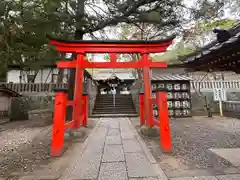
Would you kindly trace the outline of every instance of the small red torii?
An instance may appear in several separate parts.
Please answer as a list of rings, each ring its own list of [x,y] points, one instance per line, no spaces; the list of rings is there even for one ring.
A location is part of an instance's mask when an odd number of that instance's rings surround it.
[[[150,68],[167,68],[167,62],[154,62],[147,56],[151,53],[156,53],[165,52],[168,47],[172,44],[174,37],[172,37],[167,39],[161,40],[143,41],[145,40],[120,40],[95,41],[79,40],[65,40],[50,38],[50,43],[55,46],[58,52],[77,53],[76,59],[69,61],[60,61],[56,64],[58,68],[76,68],[74,97],[73,101],[67,102],[66,96],[64,90],[57,91],[55,105],[54,119],[52,143],[52,148],[51,152],[52,156],[60,156],[63,147],[64,129],[67,128],[72,128],[76,129],[80,128],[81,123],[86,126],[87,122],[87,105],[86,107],[87,100],[83,98],[83,73],[85,68],[143,68],[144,92],[144,113],[141,114],[144,116],[145,123],[150,128],[157,124],[153,117],[152,104],[153,106],[150,76]],[[86,53],[110,53],[110,62],[90,62],[84,58]],[[124,53],[130,53],[128,54],[136,53],[141,54],[141,59],[136,61],[124,62],[117,62],[117,54],[121,54]],[[73,114],[72,121],[64,125],[65,121],[66,107],[68,105],[73,105]],[[83,106],[84,102],[86,106]]]

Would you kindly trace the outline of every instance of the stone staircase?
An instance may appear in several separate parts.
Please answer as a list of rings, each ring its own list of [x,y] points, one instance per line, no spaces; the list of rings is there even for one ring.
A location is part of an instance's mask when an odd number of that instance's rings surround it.
[[[119,94],[118,93],[115,97],[115,108],[114,106],[113,95],[112,95],[106,94],[108,95],[97,95],[95,102],[95,106],[93,110],[93,116],[98,116],[102,117],[111,116],[129,116],[134,117],[138,116],[136,112],[135,108],[133,104],[132,97],[131,95]]]

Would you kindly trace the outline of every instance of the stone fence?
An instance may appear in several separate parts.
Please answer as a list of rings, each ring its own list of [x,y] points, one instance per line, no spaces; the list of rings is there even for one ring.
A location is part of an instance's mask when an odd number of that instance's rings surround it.
[[[240,118],[240,101],[227,101],[223,103],[223,112],[224,116],[232,117],[236,118]]]
[[[57,83],[59,84],[51,83],[0,83],[3,84],[8,88],[16,92],[21,93],[27,93],[36,92],[53,92],[53,89],[56,88],[67,88],[68,84],[64,83]]]
[[[28,91],[30,92],[28,93],[22,93],[23,97],[15,97],[11,98],[11,104],[9,109],[8,114],[10,120],[22,120],[33,119],[30,117],[34,117],[36,119],[40,119],[35,117],[40,115],[41,113],[45,115],[41,115],[41,116],[45,116],[46,115],[49,119],[50,115],[49,114],[53,113],[54,103],[55,97],[55,93],[40,93],[40,90],[52,91],[52,88],[66,88],[68,84],[45,84],[40,86],[40,84],[33,84],[33,86],[28,85],[24,86],[24,84],[22,84],[18,86],[14,86],[14,84],[8,84],[8,88],[15,90],[21,91],[23,92]],[[87,93],[89,101],[88,100],[89,111],[89,115],[91,115],[95,104],[95,100],[97,92],[97,85],[93,80],[89,78],[85,80],[84,87],[84,93]],[[32,92],[36,92],[36,94],[29,93]]]
[[[8,111],[0,111],[0,119],[3,118],[9,117],[8,116]]]
[[[8,114],[9,114],[9,118],[11,121],[24,120],[28,120],[29,115],[28,112],[31,111],[37,110],[48,109],[53,112],[54,102],[54,97],[52,96],[23,96],[21,97],[15,97],[11,98],[11,103]]]
[[[139,112],[140,105],[139,102],[139,96],[142,90],[142,84],[141,80],[137,80],[133,85],[130,90],[132,97],[133,103],[137,112],[138,114]]]
[[[69,85],[65,83],[57,83],[59,84],[51,83],[0,83],[5,85],[14,91],[21,93],[37,93],[43,92],[48,93],[53,92],[53,89],[56,88],[65,88]],[[237,91],[240,91],[240,81],[192,81],[190,82],[192,91],[196,90],[195,89],[199,90],[199,89],[203,90],[203,89],[207,90],[211,90],[216,88],[233,89]],[[91,81],[94,81],[90,79],[88,79]]]
[[[234,81],[230,80],[232,81],[191,81],[191,90],[193,91],[194,89],[201,90],[212,90],[216,88],[231,89],[235,91],[240,91],[240,81]]]

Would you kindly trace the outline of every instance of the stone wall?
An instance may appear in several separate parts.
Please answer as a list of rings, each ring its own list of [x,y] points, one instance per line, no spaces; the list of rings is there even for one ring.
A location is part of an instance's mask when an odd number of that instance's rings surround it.
[[[205,92],[199,93],[195,92],[191,92],[191,100],[192,110],[192,114],[193,116],[202,115],[207,115],[207,112],[205,107],[206,103],[210,105],[208,106],[211,107],[211,111],[214,112],[216,111],[216,105],[214,101],[213,100],[213,93],[211,92]],[[206,96],[206,100],[205,98],[204,96]]]
[[[88,79],[88,80],[85,91],[88,95],[89,105],[88,103],[89,115],[91,115],[94,108],[96,96],[97,94],[97,84],[93,83],[95,82],[90,79]]]
[[[28,120],[28,111],[43,109],[48,109],[52,111],[53,112],[54,101],[52,100],[55,99],[51,96],[25,96],[21,97],[13,97],[11,100],[11,104],[9,110],[9,119],[13,121],[16,120]]]
[[[227,101],[223,103],[223,112],[224,116],[236,118],[239,118],[240,120],[240,101]]]
[[[49,125],[51,125],[53,122],[53,111],[50,109],[38,109],[34,110],[28,111],[28,120],[33,121],[35,121],[35,126],[38,125],[36,126],[43,127]]]
[[[207,102],[210,106],[213,113],[219,114],[219,106],[218,102],[214,101],[213,94],[213,92],[211,91],[204,91],[200,93],[202,94],[195,92],[191,92],[192,106],[192,111],[193,115],[205,115],[206,113],[204,96],[206,96],[207,100]],[[240,101],[240,92],[228,92],[226,93],[227,99],[227,101]]]
[[[8,112],[10,120],[14,121],[15,120],[27,120],[32,117],[37,116],[41,117],[46,115],[49,116],[49,112],[44,113],[46,112],[44,111],[50,110],[51,114],[53,113],[54,109],[54,105],[55,93],[48,94],[44,93],[36,93],[34,94],[26,94],[25,93],[23,97],[15,97],[11,98],[11,104],[10,102],[9,112]],[[93,113],[92,112],[94,107],[97,91],[97,85],[92,79],[88,78],[87,78],[86,82],[84,85],[84,92],[88,94],[88,100],[89,115]],[[43,115],[39,115],[41,111]],[[30,112],[30,117],[29,115]]]
[[[142,84],[141,80],[136,80],[134,84],[133,85],[130,90],[132,97],[133,103],[135,107],[137,113],[139,113],[140,106],[139,103],[139,95],[141,91],[142,93]]]
[[[207,116],[207,112],[205,106],[207,101],[207,104],[209,104],[211,108],[211,111],[215,114],[219,114],[219,106],[218,102],[214,101],[213,94],[213,92],[211,91],[204,91],[200,93],[196,92],[191,92],[191,96],[192,114],[194,116],[199,116],[197,115],[203,116]],[[137,112],[139,113],[139,94],[141,91],[141,87],[142,85],[138,82],[137,82],[132,86],[131,91],[133,102],[135,106]],[[227,100],[230,101],[239,101],[240,103],[240,92],[227,92]],[[205,101],[204,95],[205,97],[206,95],[206,102]],[[240,114],[240,109],[239,111],[239,116]]]

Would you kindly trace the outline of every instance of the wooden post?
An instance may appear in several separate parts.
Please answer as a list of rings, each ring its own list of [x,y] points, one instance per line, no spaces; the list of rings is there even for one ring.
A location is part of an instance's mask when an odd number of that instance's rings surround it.
[[[52,131],[52,139],[51,152],[51,156],[59,156],[61,155],[64,143],[64,127],[66,111],[67,99],[67,89],[55,89],[56,94],[54,110],[54,115]]]
[[[220,115],[222,118],[223,114],[222,101],[220,98],[219,103],[219,107]]]
[[[88,122],[88,94],[83,94],[82,98],[83,96],[83,117],[82,124],[85,128],[87,126]]]
[[[168,111],[167,99],[167,95],[164,89],[158,89],[156,95],[156,99],[158,107],[158,117],[160,132],[160,144],[162,148],[163,152],[172,152],[172,148],[171,135],[169,122]]]
[[[139,97],[139,101],[140,109],[139,108],[140,112],[140,124],[141,126],[145,124],[144,113],[144,93],[140,93]]]

